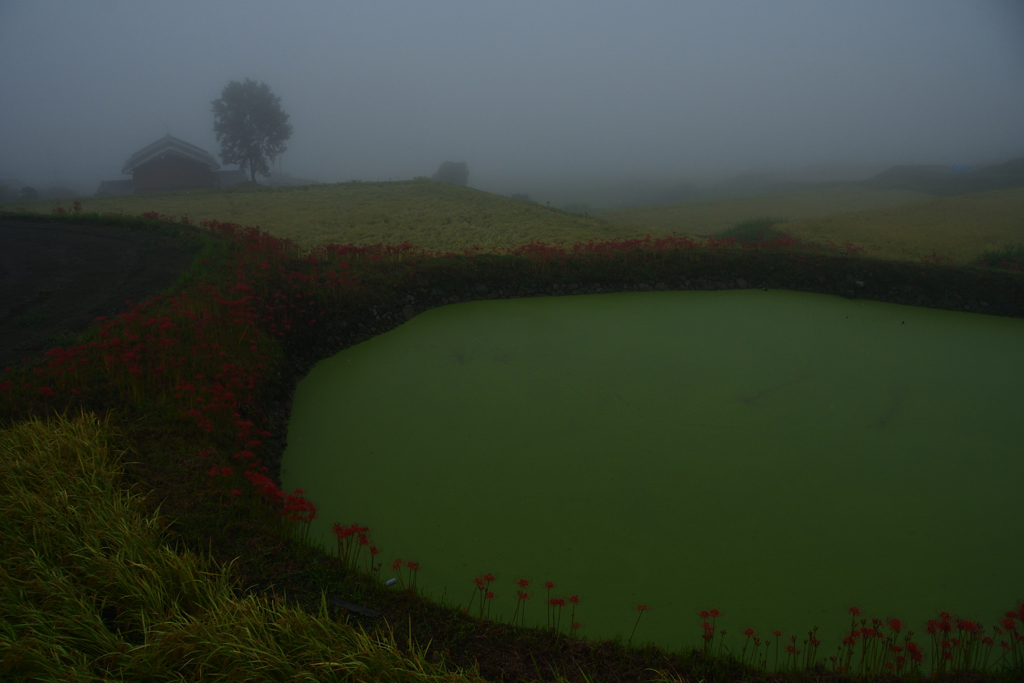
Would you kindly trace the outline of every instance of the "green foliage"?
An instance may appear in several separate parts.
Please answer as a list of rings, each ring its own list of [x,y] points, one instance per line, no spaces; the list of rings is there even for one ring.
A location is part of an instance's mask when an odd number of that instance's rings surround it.
[[[431,179],[435,181],[444,182],[462,186],[468,185],[468,165],[464,162],[460,162],[444,161],[440,166]]]
[[[323,597],[318,614],[308,614],[262,596],[240,595],[228,569],[190,553],[180,553],[162,541],[164,521],[157,513],[146,514],[141,495],[126,488],[122,477],[120,440],[108,422],[86,414],[75,419],[31,420],[0,432],[0,533],[3,542],[3,562],[0,566],[0,606],[18,613],[0,618],[0,676],[3,680],[150,681],[248,681],[285,680],[355,681],[450,681],[479,679],[425,660],[426,651],[412,647],[405,654],[388,631],[370,635],[331,619]]]
[[[770,240],[785,234],[775,227],[780,223],[784,223],[785,219],[763,217],[746,220],[715,236],[722,238],[734,238],[741,243]]]
[[[277,156],[286,150],[285,141],[291,136],[292,127],[288,122],[288,114],[281,108],[280,97],[274,95],[266,83],[245,79],[245,82],[231,81],[225,86],[219,99],[212,102],[212,110],[214,114],[214,129],[220,148],[223,163],[236,163],[250,174],[251,182],[255,183],[257,173],[266,177],[270,172],[270,165]]]
[[[1021,271],[1024,270],[1024,244],[1019,244],[1015,245],[1007,245],[1000,249],[986,251],[976,259],[975,264],[979,266]]]

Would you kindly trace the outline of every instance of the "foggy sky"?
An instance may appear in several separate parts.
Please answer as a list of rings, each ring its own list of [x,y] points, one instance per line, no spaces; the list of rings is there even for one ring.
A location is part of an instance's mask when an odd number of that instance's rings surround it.
[[[101,179],[116,179],[130,154],[169,132],[219,156],[209,106],[229,80],[264,80],[279,97],[295,129],[281,164],[286,173],[327,182],[430,176],[445,159],[468,162],[471,186],[501,192],[516,191],[515,177],[679,177],[791,168],[824,163],[981,163],[1024,155],[1024,2],[1009,1],[693,2],[293,2],[0,0],[0,176],[40,185],[70,184],[90,194]]]

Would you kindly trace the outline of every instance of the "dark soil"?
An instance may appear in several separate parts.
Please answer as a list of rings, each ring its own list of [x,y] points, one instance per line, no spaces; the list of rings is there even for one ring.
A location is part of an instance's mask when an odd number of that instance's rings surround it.
[[[201,246],[200,242],[181,233],[134,229],[118,225],[74,225],[21,218],[0,217],[0,369],[37,356],[53,345],[69,344],[99,316],[113,316],[171,286],[187,271]]]

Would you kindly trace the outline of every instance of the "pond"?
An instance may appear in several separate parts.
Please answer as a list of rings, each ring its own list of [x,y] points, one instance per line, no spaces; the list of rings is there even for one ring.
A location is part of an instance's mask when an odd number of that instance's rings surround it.
[[[1024,321],[785,291],[736,290],[715,292],[649,292],[468,302],[440,307],[319,363],[297,387],[281,474],[286,489],[301,488],[320,509],[309,536],[334,549],[333,522],[368,524],[388,578],[394,557],[420,562],[419,586],[429,597],[465,607],[473,594],[473,577],[494,572],[492,616],[510,617],[516,607],[516,579],[531,579],[526,622],[545,624],[546,580],[555,582],[551,597],[580,596],[576,617],[585,638],[629,637],[640,603],[648,606],[634,639],[673,648],[701,643],[698,610],[718,609],[727,647],[741,648],[743,629],[799,635],[818,625],[822,657],[833,655],[855,605],[868,617],[907,619],[924,646],[924,621],[943,609],[990,625],[1022,595],[1024,443]]]

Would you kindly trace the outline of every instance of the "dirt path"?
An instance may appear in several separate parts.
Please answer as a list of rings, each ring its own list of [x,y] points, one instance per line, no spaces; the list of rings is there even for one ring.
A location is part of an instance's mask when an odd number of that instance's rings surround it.
[[[73,343],[75,334],[84,330],[99,316],[111,316],[171,286],[190,265],[198,249],[198,241],[120,226],[94,226],[39,222],[0,217],[0,370],[38,355],[52,345]]]

